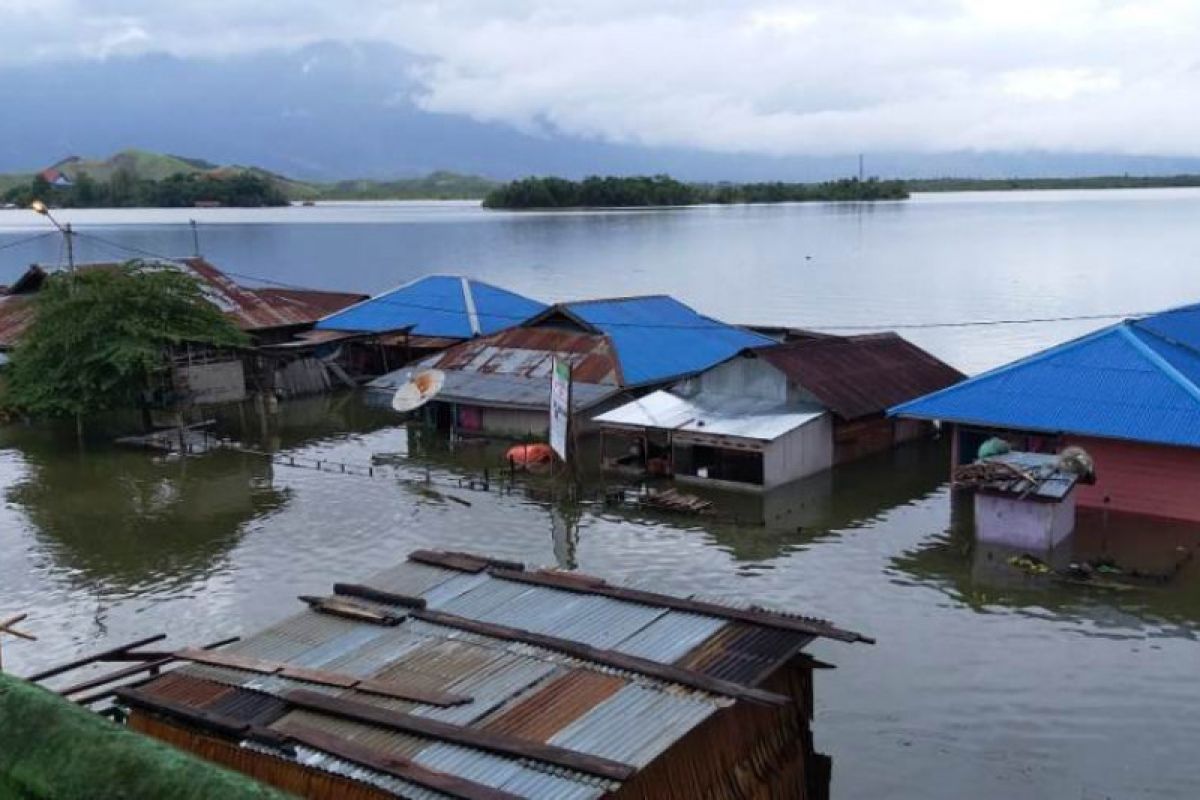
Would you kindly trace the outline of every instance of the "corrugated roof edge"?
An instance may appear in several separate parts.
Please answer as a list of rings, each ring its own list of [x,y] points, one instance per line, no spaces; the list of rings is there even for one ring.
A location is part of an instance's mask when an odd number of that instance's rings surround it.
[[[1089,341],[1114,333],[1119,328],[1130,323],[1131,319],[1108,326],[1009,363],[968,378],[964,381],[893,407],[887,410],[887,417],[897,416],[921,419],[940,419],[934,415],[910,412],[911,407],[956,391],[975,383],[1055,356],[1066,350]],[[975,421],[974,424],[988,424]]]

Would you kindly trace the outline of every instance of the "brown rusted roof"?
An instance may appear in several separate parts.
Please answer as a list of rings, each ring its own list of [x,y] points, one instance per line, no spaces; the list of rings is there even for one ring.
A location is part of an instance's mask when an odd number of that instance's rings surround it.
[[[203,258],[187,258],[163,263],[176,268],[183,265],[204,284],[206,297],[226,314],[240,329],[248,331],[313,324],[322,317],[365,299],[367,295],[311,290],[243,287]],[[30,302],[47,275],[47,271],[34,264],[9,289],[7,295],[0,295],[0,349],[13,347],[32,321],[33,310]],[[114,269],[120,265],[116,262],[99,262],[79,265],[77,269],[84,271]]]
[[[965,379],[963,374],[896,334],[891,332],[869,335],[803,340],[762,348],[755,351],[844,420],[851,420],[883,412],[890,407],[944,388]]]
[[[551,328],[529,328],[519,327],[464,342],[441,353],[431,365],[439,369],[493,375],[504,375],[527,378],[549,378],[552,358],[556,354],[568,359],[572,366],[572,380],[579,383],[621,385],[622,381],[619,364],[608,336]]]

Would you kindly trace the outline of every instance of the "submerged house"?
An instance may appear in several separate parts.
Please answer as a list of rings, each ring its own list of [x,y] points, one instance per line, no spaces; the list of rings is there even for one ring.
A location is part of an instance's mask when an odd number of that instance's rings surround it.
[[[176,348],[173,380],[175,394],[197,404],[228,402],[243,399],[249,389],[286,396],[312,393],[328,388],[331,382],[324,363],[314,358],[313,352],[271,349],[296,338],[325,316],[362,300],[365,295],[315,290],[244,287],[202,257],[168,260],[148,260],[147,264],[188,273],[200,283],[206,299],[221,310],[241,330],[250,337],[253,350],[236,352],[184,345]],[[0,354],[15,347],[33,320],[35,298],[51,271],[35,264],[0,295]],[[116,262],[79,264],[79,271],[113,269],[119,266]]]
[[[942,421],[953,426],[954,465],[973,462],[981,444],[995,435],[1007,440],[1014,450],[1036,453],[1056,453],[1071,445],[1083,447],[1095,462],[1095,483],[1075,489],[1077,505],[1200,522],[1200,415],[1200,304],[1127,320],[977,376],[951,388],[900,405],[891,412],[901,418]]]
[[[766,337],[703,315],[672,297],[657,295],[563,303],[548,308],[517,327],[459,344],[421,362],[421,367],[441,370],[445,376],[444,386],[425,411],[432,422],[459,433],[541,438],[547,434],[551,367],[555,357],[568,361],[572,369],[572,412],[579,433],[587,431],[591,415],[631,397],[697,373],[732,356],[743,349],[772,343]],[[397,387],[409,379],[411,370],[400,370],[375,380],[369,385],[379,402],[387,402]]]
[[[604,433],[602,455],[606,468],[675,475],[676,480],[741,489],[770,489],[920,436],[929,428],[925,424],[889,419],[884,412],[894,404],[961,381],[961,373],[894,333],[854,336],[803,336],[778,344],[746,350],[695,377],[633,401],[594,418]]]
[[[811,728],[815,670],[828,666],[803,652],[817,637],[853,643],[872,640],[825,622],[781,612],[688,599],[608,583],[600,578],[457,553],[425,550],[359,584],[334,584],[330,595],[302,597],[306,610],[219,650],[183,650],[171,656],[183,665],[118,693],[132,728],[302,797],[324,799],[457,798],[590,800],[594,798],[828,798],[831,761],[816,751]]]
[[[513,327],[541,312],[547,307],[544,303],[472,278],[450,275],[428,275],[333,313],[318,321],[314,334],[319,337],[353,340],[348,368],[359,374],[380,375],[464,341]]]

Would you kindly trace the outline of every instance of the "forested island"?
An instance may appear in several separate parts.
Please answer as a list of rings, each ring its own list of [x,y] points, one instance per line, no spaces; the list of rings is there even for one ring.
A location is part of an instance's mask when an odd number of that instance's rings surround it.
[[[29,183],[12,187],[3,196],[4,202],[23,207],[29,206],[35,199],[59,208],[183,207],[204,206],[259,207],[289,205],[289,200],[279,186],[266,177],[245,171],[223,175],[207,173],[178,173],[159,180],[138,177],[132,172],[119,170],[106,180],[97,180],[85,173],[68,182],[51,183],[43,174],[36,175]]]
[[[900,200],[909,197],[906,185],[900,181],[844,179],[819,183],[762,182],[758,183],[685,183],[664,175],[650,176],[614,177],[590,176],[579,182],[557,177],[530,177],[499,186],[487,194],[483,202],[484,207],[496,209],[543,209],[552,208],[687,206],[703,204],[742,204],[821,201],[861,201]]]
[[[928,179],[907,179],[905,183],[911,192],[1007,191],[1022,190],[1120,189],[1137,188],[1157,188],[1200,187],[1200,175],[1181,174],[1158,176],[1103,176],[1056,178],[1007,178],[997,179],[948,177]]]

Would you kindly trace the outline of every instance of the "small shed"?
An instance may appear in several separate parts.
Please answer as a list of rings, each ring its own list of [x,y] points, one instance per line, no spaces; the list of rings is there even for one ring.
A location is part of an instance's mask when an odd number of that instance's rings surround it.
[[[328,596],[304,597],[305,611],[221,650],[180,650],[173,657],[188,664],[133,688],[119,689],[133,728],[301,796],[319,800],[409,798],[565,798],[793,798],[828,798],[831,761],[816,751],[811,730],[814,670],[827,666],[803,652],[818,637],[847,642],[872,640],[825,622],[781,612],[683,598],[609,583],[600,578],[459,553],[416,551],[403,563],[359,584],[335,584]]]
[[[974,504],[976,536],[981,541],[1039,552],[1049,551],[1074,531],[1076,516],[1075,488],[1080,476],[1061,467],[1058,456],[1024,452],[1011,452],[986,458],[955,471],[956,486],[970,485],[975,488]]]

